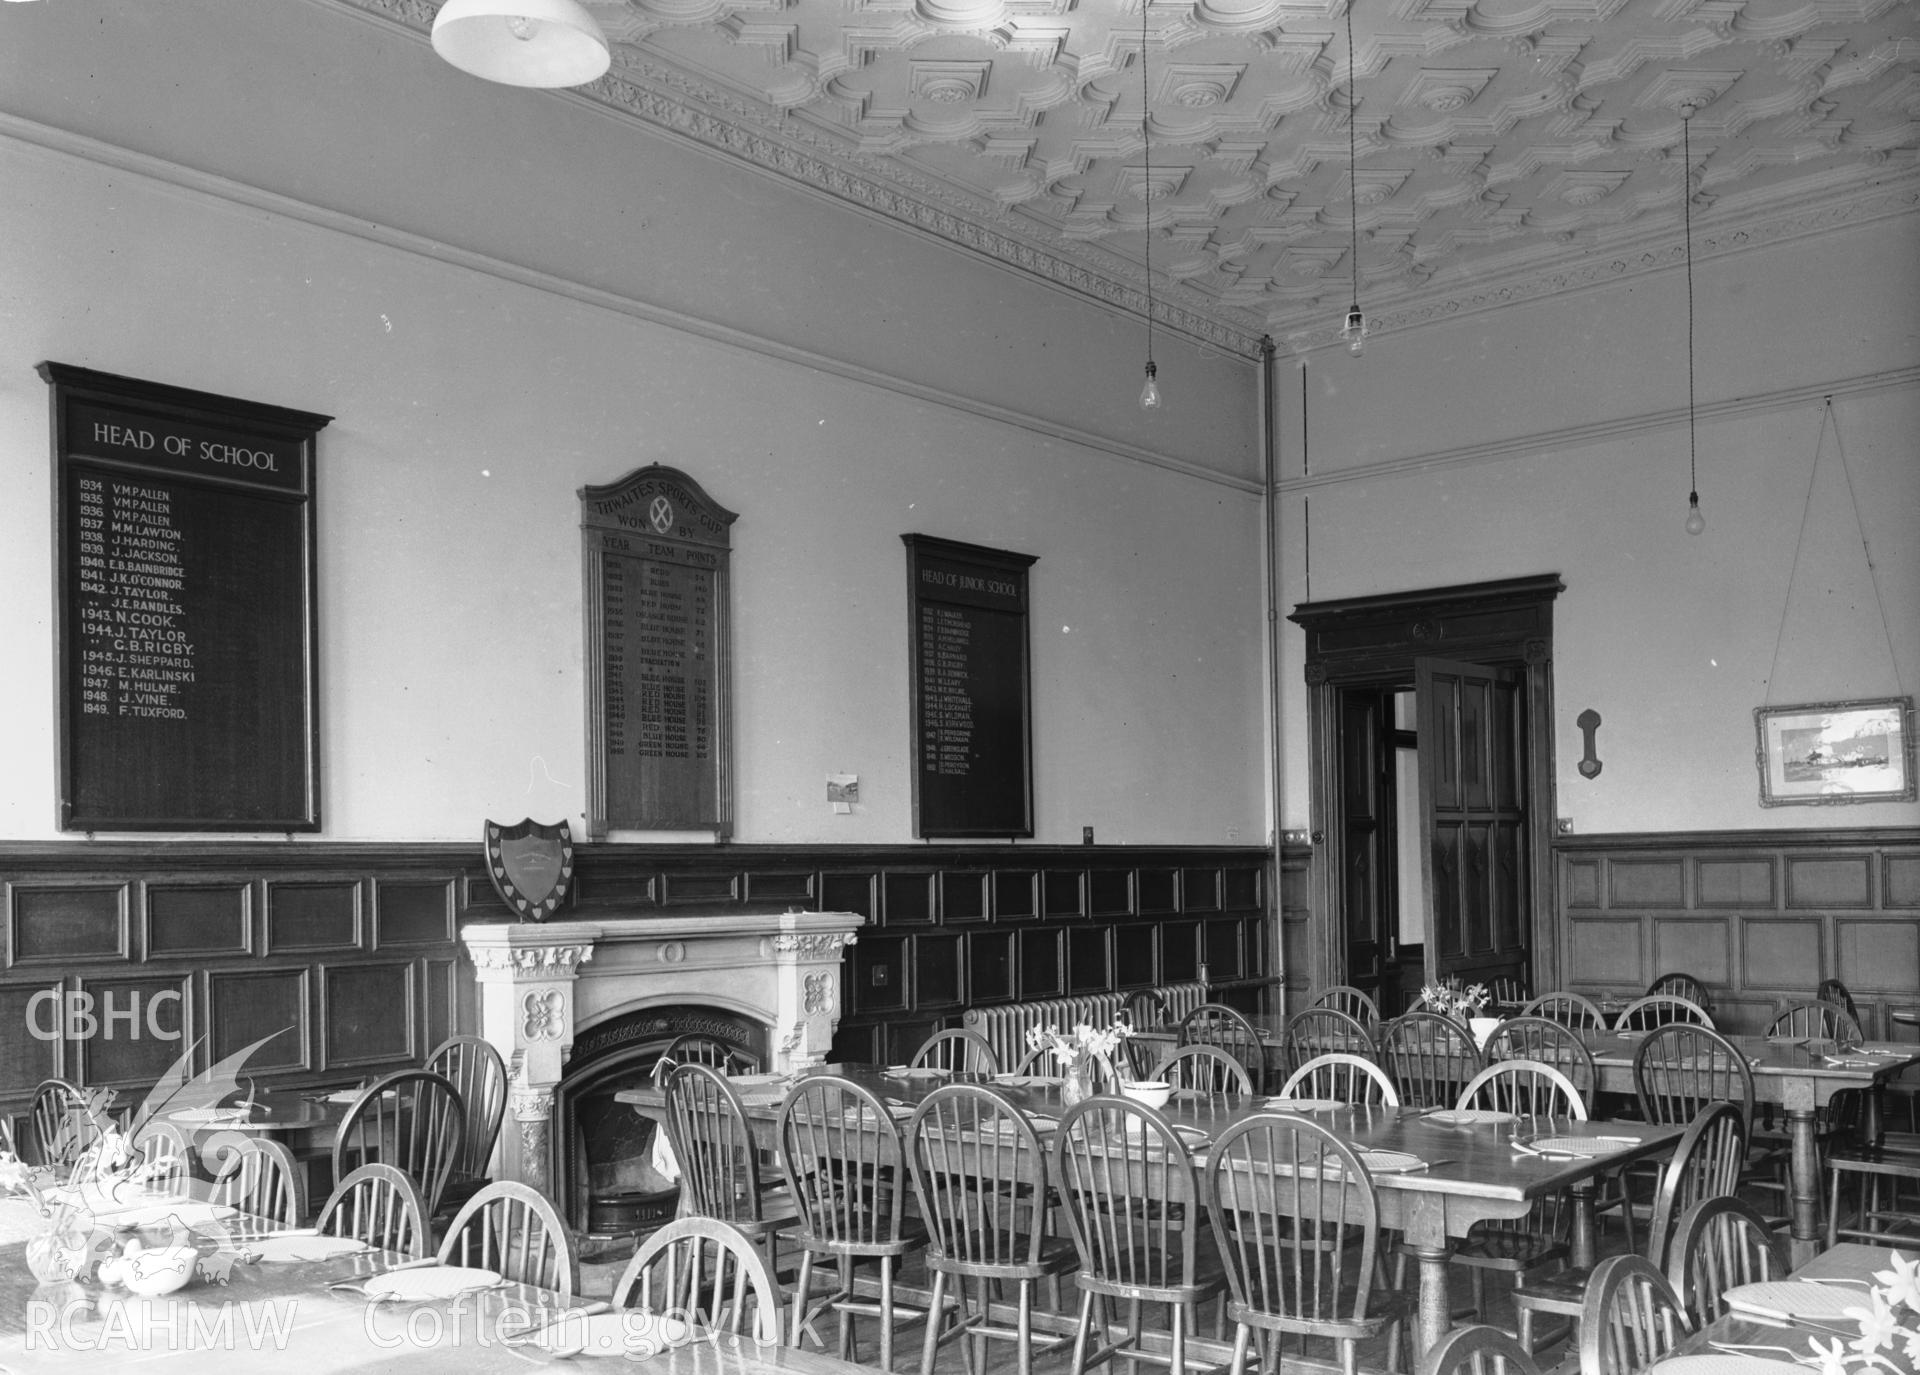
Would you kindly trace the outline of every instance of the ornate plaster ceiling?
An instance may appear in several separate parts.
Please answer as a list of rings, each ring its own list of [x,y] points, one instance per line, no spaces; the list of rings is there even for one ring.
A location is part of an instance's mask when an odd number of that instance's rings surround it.
[[[1357,227],[1360,305],[1379,328],[1570,287],[1673,262],[1680,251],[1683,107],[1696,107],[1689,129],[1696,256],[1920,205],[1920,21],[1915,0],[1360,0],[1351,10],[1334,0],[1143,0],[1072,0],[586,0],[614,44],[614,70],[581,94],[1073,289],[1137,311],[1150,249],[1157,315],[1165,325],[1238,351],[1265,332],[1298,348],[1331,343],[1351,298]],[[422,30],[431,24],[433,0],[349,0]],[[1357,81],[1348,82],[1348,17]]]

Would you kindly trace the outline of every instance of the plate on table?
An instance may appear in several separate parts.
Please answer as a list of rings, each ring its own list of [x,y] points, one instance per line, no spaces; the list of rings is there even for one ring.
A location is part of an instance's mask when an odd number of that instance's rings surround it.
[[[1486,1109],[1453,1109],[1437,1111],[1427,1114],[1427,1120],[1444,1125],[1461,1126],[1491,1125],[1510,1123],[1518,1120],[1517,1114],[1505,1111]]]
[[[262,1262],[273,1264],[287,1264],[335,1259],[344,1256],[362,1254],[372,1249],[367,1242],[353,1237],[314,1234],[310,1235],[284,1235],[264,1237],[239,1244]]]
[[[1008,1073],[991,1075],[991,1083],[1005,1086],[1034,1088],[1051,1086],[1063,1082],[1061,1079],[1038,1075],[1023,1075]]]
[[[1789,1321],[1800,1319],[1847,1322],[1843,1310],[1865,1306],[1866,1290],[1856,1286],[1830,1285],[1791,1281],[1770,1281],[1737,1286],[1725,1291],[1724,1298],[1728,1308],[1753,1316]]]
[[[728,1076],[729,1083],[737,1088],[760,1087],[778,1085],[785,1086],[789,1080],[789,1074],[773,1072],[756,1072]]]
[[[950,1078],[953,1073],[949,1070],[941,1067],[924,1066],[920,1067],[911,1067],[899,1072],[900,1076],[912,1080],[936,1080]]]
[[[362,1288],[368,1298],[404,1301],[426,1301],[449,1298],[462,1294],[492,1288],[502,1283],[503,1277],[498,1272],[471,1267],[449,1266],[435,1266],[416,1269],[390,1271],[371,1277]]]
[[[1351,1105],[1341,1100],[1320,1098],[1269,1098],[1263,1106],[1269,1111],[1303,1113],[1315,1113],[1337,1110]]]
[[[1806,1375],[1806,1368],[1792,1362],[1734,1353],[1702,1353],[1676,1357],[1658,1362],[1651,1369],[1650,1375],[1790,1375]]]
[[[1424,1167],[1425,1162],[1417,1156],[1408,1153],[1388,1151],[1360,1151],[1359,1158],[1371,1173],[1403,1173],[1413,1171]]]

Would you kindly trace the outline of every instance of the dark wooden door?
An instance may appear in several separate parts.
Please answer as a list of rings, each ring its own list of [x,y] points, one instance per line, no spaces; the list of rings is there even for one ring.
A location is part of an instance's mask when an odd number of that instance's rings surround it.
[[[1390,776],[1391,748],[1387,744],[1391,695],[1376,688],[1343,690],[1340,695],[1341,815],[1337,841],[1342,875],[1344,982],[1380,999],[1383,970],[1390,953],[1394,916],[1394,833]]]
[[[1432,978],[1457,980],[1464,986],[1522,975],[1526,965],[1527,823],[1528,781],[1525,775],[1524,724],[1520,674],[1515,670],[1421,657],[1415,660],[1428,970]]]

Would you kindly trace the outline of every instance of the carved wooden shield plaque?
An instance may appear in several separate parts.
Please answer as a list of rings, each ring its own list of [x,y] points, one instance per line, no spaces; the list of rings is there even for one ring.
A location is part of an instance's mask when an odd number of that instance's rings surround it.
[[[539,923],[551,915],[565,900],[573,875],[574,851],[570,831],[565,819],[555,826],[540,825],[529,818],[508,827],[488,819],[485,828],[485,850],[489,875],[499,896],[522,918]]]

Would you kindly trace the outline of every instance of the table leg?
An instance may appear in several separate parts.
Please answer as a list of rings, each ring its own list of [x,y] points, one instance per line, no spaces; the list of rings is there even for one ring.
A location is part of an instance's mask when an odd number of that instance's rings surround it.
[[[1818,1161],[1815,1140],[1814,1110],[1810,1107],[1791,1107],[1787,1112],[1791,1143],[1790,1180],[1790,1262],[1796,1268],[1811,1259],[1819,1250],[1817,1223],[1819,1192]]]
[[[1419,1266],[1419,1290],[1415,1360],[1417,1364],[1447,1333],[1451,1326],[1450,1274],[1449,1263],[1453,1248],[1450,1242],[1436,1246],[1418,1246],[1413,1249]]]
[[[1587,1178],[1572,1185],[1573,1212],[1570,1265],[1577,1269],[1591,1269],[1596,1262],[1595,1181]]]

